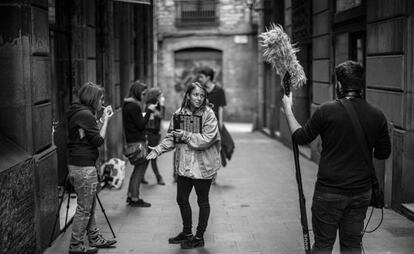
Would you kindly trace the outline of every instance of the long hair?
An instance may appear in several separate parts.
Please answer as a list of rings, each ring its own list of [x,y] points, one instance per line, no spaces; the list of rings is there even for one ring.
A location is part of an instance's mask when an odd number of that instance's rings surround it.
[[[203,90],[205,94],[205,96],[207,96],[207,92],[204,86],[197,82],[192,82],[187,88],[186,92],[185,92],[183,100],[181,105],[181,109],[186,108],[190,108],[190,101],[189,97],[190,97],[192,91],[197,87]],[[204,100],[199,109],[204,110],[207,105],[207,97],[205,97]]]
[[[128,97],[131,97],[139,101],[142,101],[141,95],[143,94],[141,93],[147,89],[147,85],[144,83],[140,81],[134,81],[130,88]]]
[[[102,96],[104,93],[104,89],[100,86],[92,82],[88,82],[82,86],[81,87],[78,91],[78,94],[79,102],[84,105],[88,107],[95,112],[97,111],[100,105],[100,100]]]

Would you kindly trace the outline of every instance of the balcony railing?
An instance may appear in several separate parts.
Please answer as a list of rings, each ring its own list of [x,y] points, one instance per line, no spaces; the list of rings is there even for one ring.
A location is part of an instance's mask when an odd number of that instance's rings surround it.
[[[216,14],[216,6],[217,0],[176,0],[176,26],[182,27],[185,26],[217,26],[219,22],[218,23],[218,18]]]

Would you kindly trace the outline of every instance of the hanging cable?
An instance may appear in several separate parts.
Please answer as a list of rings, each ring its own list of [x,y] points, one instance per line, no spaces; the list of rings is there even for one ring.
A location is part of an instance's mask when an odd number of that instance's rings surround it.
[[[371,230],[367,230],[368,226],[373,214],[374,208],[373,206],[372,208],[366,224],[364,230],[362,232],[362,238],[365,233],[372,233],[376,231],[379,228],[383,221],[383,208],[381,208],[381,218],[379,223],[378,224],[375,228]],[[361,247],[363,254],[365,254],[365,249],[364,249],[362,241],[361,242]]]
[[[368,225],[373,213],[374,208],[372,207],[370,216],[368,220],[364,230],[363,233],[363,234],[366,233],[372,233],[374,232],[379,228],[383,221],[383,208],[381,208],[381,217],[380,221],[377,226],[373,229],[371,230],[367,230]]]

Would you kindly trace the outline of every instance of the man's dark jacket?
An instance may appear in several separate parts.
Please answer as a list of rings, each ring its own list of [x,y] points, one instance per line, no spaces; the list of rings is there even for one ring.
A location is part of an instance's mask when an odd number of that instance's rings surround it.
[[[330,193],[352,195],[368,191],[371,187],[371,172],[370,168],[365,161],[354,129],[348,114],[342,104],[338,101],[331,101],[320,106],[305,125],[293,133],[294,140],[300,145],[308,144],[313,141],[319,134],[322,140],[322,148],[315,190]],[[391,150],[390,138],[388,132],[387,120],[381,111],[360,98],[351,98],[350,101],[354,107],[362,126],[365,131],[368,142],[369,149],[377,159],[385,159],[389,157]]]

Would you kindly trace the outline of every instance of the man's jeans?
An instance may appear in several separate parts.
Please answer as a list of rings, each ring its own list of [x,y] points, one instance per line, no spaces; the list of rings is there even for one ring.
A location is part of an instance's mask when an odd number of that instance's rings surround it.
[[[362,233],[364,225],[364,221],[371,197],[371,190],[360,194],[351,196],[327,193],[315,191],[313,198],[312,211],[312,223],[315,240],[312,250],[312,253],[331,253],[335,242],[338,229],[339,229],[340,247],[340,253],[361,253]]]
[[[94,214],[95,214],[96,195],[98,183],[97,171],[95,167],[82,167],[69,165],[69,177],[71,184],[72,184],[77,195],[77,205],[76,212],[73,219],[71,243],[72,247],[83,243],[83,238],[86,231],[89,238],[96,236],[99,232],[99,229],[97,228]]]

